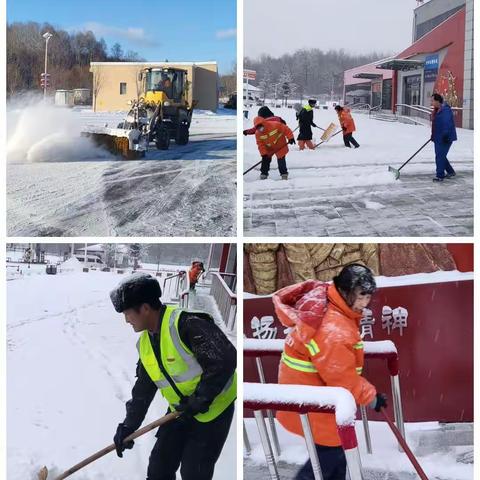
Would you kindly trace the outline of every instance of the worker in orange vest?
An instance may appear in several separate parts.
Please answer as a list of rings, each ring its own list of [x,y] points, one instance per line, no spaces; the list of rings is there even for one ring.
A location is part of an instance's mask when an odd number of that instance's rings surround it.
[[[203,263],[199,261],[193,261],[190,269],[188,273],[189,276],[189,280],[190,290],[194,290],[197,283],[200,277],[205,271]]]
[[[343,138],[345,147],[351,148],[350,142],[355,148],[359,148],[360,146],[357,141],[353,137],[353,133],[356,130],[354,121],[349,109],[347,107],[343,107],[337,104],[335,107],[339,120],[341,126],[343,131]]]
[[[363,309],[367,307],[376,288],[375,280],[371,271],[365,266],[358,264],[352,264],[343,268],[339,275],[333,278],[333,285],[311,280],[282,289],[272,296],[276,314],[281,322],[291,330],[286,339],[279,370],[279,384],[286,384],[342,387],[348,389],[358,404],[367,405],[378,411],[387,405],[386,396],[377,392],[374,386],[367,381],[362,375],[364,359],[363,344],[359,331],[359,327]],[[326,413],[312,413],[308,414],[324,480],[346,480],[346,460],[337,431],[337,427],[334,414]],[[299,413],[278,411],[277,420],[289,431],[303,436]],[[313,470],[309,460],[299,471],[294,480],[314,480]]]
[[[295,144],[294,135],[290,128],[285,124],[273,121],[269,121],[261,117],[257,116],[254,120],[254,125],[256,130],[255,134],[257,145],[259,152],[262,157],[261,172],[260,179],[264,180],[268,178],[271,160],[273,155],[277,156],[278,167],[282,180],[288,180],[288,172],[286,164],[286,156],[289,150],[288,145]]]

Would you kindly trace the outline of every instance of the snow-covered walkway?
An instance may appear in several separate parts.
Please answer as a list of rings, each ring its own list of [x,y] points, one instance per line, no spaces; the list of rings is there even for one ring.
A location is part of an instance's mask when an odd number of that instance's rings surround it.
[[[465,236],[473,234],[473,131],[457,129],[459,140],[453,144],[449,158],[457,173],[456,177],[437,184],[432,182],[435,172],[433,144],[429,145],[402,170],[400,179],[396,181],[387,166],[400,167],[430,136],[429,127],[379,121],[362,114],[354,114],[357,131],[353,134],[361,145],[359,149],[344,148],[341,133],[314,151],[299,151],[297,146],[292,147],[287,157],[289,181],[281,181],[274,159],[268,180],[259,181],[259,170],[255,169],[244,176],[244,231],[247,236]],[[253,135],[245,138],[244,170],[260,160]],[[314,119],[316,124],[325,128],[332,122],[339,125],[335,110],[315,110]],[[283,117],[293,130],[296,126],[294,109],[274,109],[275,113]],[[255,107],[244,122],[245,128],[250,127],[259,107]],[[315,140],[318,144],[322,131],[314,129]]]
[[[362,468],[365,480],[415,480],[419,478],[404,452],[399,451],[395,438],[385,422],[369,422],[372,442],[372,455],[366,452],[362,421],[356,423],[356,430],[361,458]],[[418,442],[422,438],[422,431],[440,429],[439,425],[434,422],[406,424],[407,439],[421,466],[430,480],[473,480],[473,445],[468,445],[452,447],[443,446],[438,448],[436,453],[424,454],[420,456],[417,452]],[[292,480],[300,468],[309,458],[303,438],[287,432],[280,424],[276,422],[282,452],[278,464],[281,480]],[[245,422],[252,449],[251,455],[244,457],[244,480],[262,480],[268,476],[268,471],[254,418],[247,418]]]

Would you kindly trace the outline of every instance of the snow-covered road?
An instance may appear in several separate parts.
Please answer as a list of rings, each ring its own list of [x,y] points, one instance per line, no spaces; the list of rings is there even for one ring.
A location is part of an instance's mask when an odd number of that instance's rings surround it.
[[[7,175],[7,214],[8,234],[14,236],[230,236],[235,235],[236,215],[236,117],[224,109],[215,114],[201,111],[194,114],[191,129],[191,141],[185,146],[172,145],[169,151],[151,150],[144,161],[122,161],[94,146],[86,138],[78,138],[78,128],[85,124],[116,125],[125,114],[95,114],[88,110],[60,111],[59,125],[51,119],[57,114],[47,111],[46,120],[51,128],[42,128],[30,137],[23,132],[33,128],[25,113],[17,109],[9,113],[9,127]],[[45,116],[45,110],[33,107],[32,117]],[[69,127],[67,133],[61,130],[62,123]]]
[[[137,358],[136,345],[137,336],[121,315],[114,312],[107,293],[123,278],[115,273],[92,271],[88,273],[74,272],[55,275],[34,274],[9,281],[7,285],[8,305],[7,335],[8,375],[7,403],[8,468],[7,479],[12,480],[36,479],[35,474],[43,464],[54,471],[62,471],[98,450],[111,443],[117,425],[125,416],[125,403],[129,398],[134,381]],[[140,480],[145,479],[149,453],[155,441],[153,432],[137,440],[134,449],[127,452],[121,460],[113,452],[87,467],[75,476],[79,479]],[[236,430],[234,421],[230,434],[216,469],[215,480],[235,479],[236,461]],[[149,410],[145,423],[162,416],[166,410],[166,404],[158,394]]]
[[[459,140],[453,144],[449,158],[457,172],[457,178],[438,184],[431,182],[435,172],[433,144],[429,145],[402,170],[400,179],[396,182],[392,173],[388,173],[388,165],[397,168],[428,140],[430,132],[428,127],[376,120],[362,114],[354,114],[357,131],[353,134],[361,145],[359,149],[346,149],[343,145],[342,136],[338,135],[314,151],[299,151],[297,146],[292,147],[287,157],[289,181],[281,181],[274,159],[268,180],[259,180],[259,167],[244,176],[244,222],[245,234],[251,236],[299,235],[312,236],[467,236],[473,233],[473,131],[457,129]],[[245,141],[244,170],[260,160],[253,136],[247,136]],[[325,128],[332,122],[339,125],[335,110],[314,110],[315,124]],[[275,113],[283,117],[293,130],[296,125],[294,109],[274,109]],[[249,120],[244,121],[245,128],[250,127],[258,107],[249,111]],[[318,144],[322,131],[314,129],[314,139]]]

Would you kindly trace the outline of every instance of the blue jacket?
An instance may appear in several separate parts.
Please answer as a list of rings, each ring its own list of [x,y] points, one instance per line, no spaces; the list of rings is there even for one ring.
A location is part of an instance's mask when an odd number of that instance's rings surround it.
[[[457,140],[456,130],[453,115],[451,108],[448,104],[444,103],[439,110],[432,114],[432,139],[434,143],[450,143]]]

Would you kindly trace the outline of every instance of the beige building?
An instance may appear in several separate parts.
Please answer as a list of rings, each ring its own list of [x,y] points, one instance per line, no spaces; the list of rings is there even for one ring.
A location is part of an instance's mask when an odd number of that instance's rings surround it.
[[[216,62],[181,62],[177,63],[169,62],[91,62],[90,70],[93,74],[93,83],[92,87],[94,111],[123,111],[128,109],[127,101],[137,98],[137,90],[139,94],[140,83],[137,81],[139,72],[144,68],[151,67],[167,67],[180,68],[187,71],[187,78],[190,83],[187,100],[191,104],[193,100],[197,101],[196,109],[216,111],[218,104],[218,75]]]

